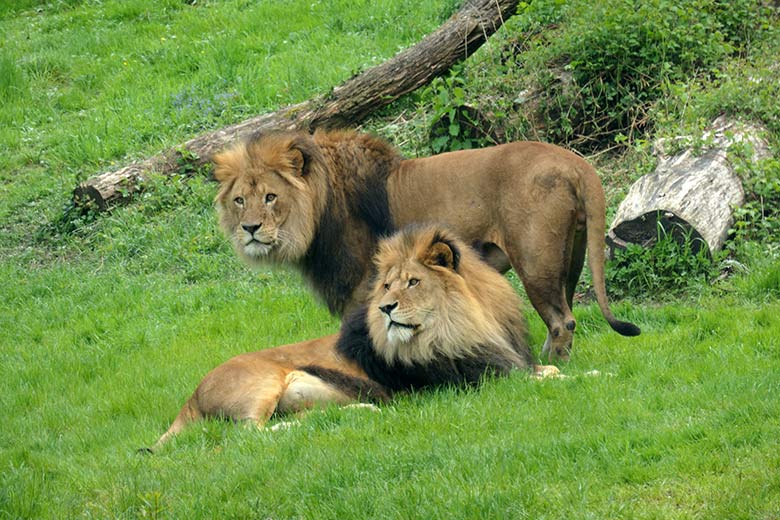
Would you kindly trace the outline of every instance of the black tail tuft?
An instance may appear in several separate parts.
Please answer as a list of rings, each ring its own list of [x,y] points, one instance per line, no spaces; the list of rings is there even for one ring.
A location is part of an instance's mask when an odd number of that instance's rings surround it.
[[[633,323],[620,321],[616,320],[613,320],[608,322],[613,330],[624,336],[632,337],[640,335],[641,329]]]

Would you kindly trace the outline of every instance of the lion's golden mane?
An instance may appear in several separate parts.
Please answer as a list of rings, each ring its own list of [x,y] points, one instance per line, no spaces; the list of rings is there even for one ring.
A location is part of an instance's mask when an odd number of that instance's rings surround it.
[[[339,348],[346,357],[356,359],[371,378],[394,390],[458,383],[475,384],[485,374],[505,375],[514,368],[529,368],[534,364],[527,342],[527,332],[519,298],[507,279],[479,258],[475,252],[447,229],[440,226],[428,225],[420,228],[409,228],[381,242],[375,258],[376,270],[375,280],[366,306],[346,319],[339,340]]]

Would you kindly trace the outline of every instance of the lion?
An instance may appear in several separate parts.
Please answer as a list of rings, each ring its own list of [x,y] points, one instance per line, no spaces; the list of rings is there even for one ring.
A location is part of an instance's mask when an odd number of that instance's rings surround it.
[[[381,138],[352,131],[318,131],[311,135],[301,132],[273,132],[256,136],[214,156],[215,177],[221,185],[215,200],[221,227],[239,255],[252,266],[266,263],[296,265],[335,315],[345,315],[359,306],[368,293],[372,272],[371,260],[380,238],[411,223],[440,222],[480,251],[484,259],[502,273],[512,267],[518,273],[530,301],[549,330],[542,351],[544,356],[568,359],[576,323],[571,311],[573,295],[588,251],[594,289],[600,310],[612,328],[622,335],[633,336],[641,332],[635,324],[616,320],[608,305],[604,275],[605,198],[597,173],[583,158],[554,145],[538,142],[516,142],[480,149],[451,152],[424,158],[404,159],[394,147]]]
[[[456,387],[477,385],[487,376],[504,376],[517,369],[525,370],[539,376],[558,374],[555,366],[535,366],[526,338],[527,332],[519,298],[510,283],[450,231],[440,226],[425,226],[402,230],[379,244],[375,259],[376,275],[367,302],[345,319],[338,334],[236,356],[209,372],[183,407],[170,427],[148,451],[155,451],[192,422],[208,417],[220,417],[250,422],[262,428],[273,414],[296,413],[327,404],[384,403],[398,393],[450,385]]]

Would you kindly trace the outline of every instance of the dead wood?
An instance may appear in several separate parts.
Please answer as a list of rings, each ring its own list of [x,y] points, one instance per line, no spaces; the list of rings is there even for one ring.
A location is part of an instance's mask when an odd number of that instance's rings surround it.
[[[736,144],[748,145],[753,155],[745,159],[756,162],[770,155],[768,144],[761,136],[767,132],[762,128],[721,117],[712,123],[702,138],[703,145],[698,149],[687,136],[659,141],[655,146],[659,161],[655,171],[642,177],[635,182],[619,206],[614,220],[608,232],[607,243],[612,251],[616,248],[624,248],[629,243],[650,247],[656,242],[660,229],[681,241],[689,235],[694,252],[705,246],[711,254],[722,248],[733,222],[733,209],[744,204],[744,193],[741,180],[734,170],[731,147]],[[666,154],[665,149],[676,144],[685,146],[673,155]]]

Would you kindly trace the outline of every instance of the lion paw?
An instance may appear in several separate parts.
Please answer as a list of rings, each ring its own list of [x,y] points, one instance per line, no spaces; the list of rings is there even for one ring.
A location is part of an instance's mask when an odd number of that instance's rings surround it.
[[[352,404],[346,405],[342,408],[349,409],[367,409],[374,412],[381,412],[380,408],[370,403],[354,403]]]

